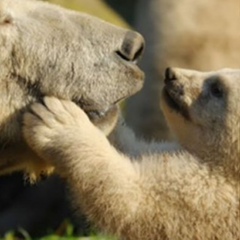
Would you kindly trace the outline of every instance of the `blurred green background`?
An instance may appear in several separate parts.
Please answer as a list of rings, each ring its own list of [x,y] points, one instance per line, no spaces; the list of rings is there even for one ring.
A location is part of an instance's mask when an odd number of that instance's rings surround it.
[[[119,14],[115,11],[113,9],[111,6],[122,9],[121,13],[129,19],[130,19],[129,14],[129,8],[125,6],[122,1],[115,1],[107,0],[109,1],[95,0],[51,0],[47,1],[49,2],[60,5],[67,8],[79,11],[82,11],[101,18],[107,21],[120,26],[127,27],[128,27],[128,25]]]

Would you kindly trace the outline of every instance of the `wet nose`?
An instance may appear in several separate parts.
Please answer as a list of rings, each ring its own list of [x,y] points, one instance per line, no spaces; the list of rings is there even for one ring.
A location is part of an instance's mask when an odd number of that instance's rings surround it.
[[[125,36],[121,46],[120,50],[117,52],[119,56],[125,60],[133,62],[137,61],[141,56],[143,52],[145,44],[144,38],[138,33],[133,31],[129,31]]]
[[[166,69],[165,72],[165,81],[164,79],[165,84],[172,82],[176,80],[177,80],[177,74],[175,70],[173,69],[175,68],[170,68],[170,67]]]
[[[169,67],[165,70],[165,80],[168,81],[172,81],[177,80],[177,77],[176,72],[173,68]]]

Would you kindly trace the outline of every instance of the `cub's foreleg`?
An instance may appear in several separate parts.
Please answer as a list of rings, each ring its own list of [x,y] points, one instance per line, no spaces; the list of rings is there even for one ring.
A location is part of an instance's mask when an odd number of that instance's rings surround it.
[[[71,189],[76,206],[81,206],[89,218],[99,226],[108,231],[113,232],[119,236],[133,228],[132,224],[135,220],[141,193],[141,187],[139,183],[139,176],[130,160],[123,155],[117,152],[110,144],[104,134],[91,123],[86,114],[73,103],[66,101],[53,98],[45,98],[45,106],[40,104],[34,104],[32,107],[32,113],[26,113],[24,120],[24,134],[26,139],[29,144],[42,158],[46,159],[56,167],[57,172],[67,180]]]

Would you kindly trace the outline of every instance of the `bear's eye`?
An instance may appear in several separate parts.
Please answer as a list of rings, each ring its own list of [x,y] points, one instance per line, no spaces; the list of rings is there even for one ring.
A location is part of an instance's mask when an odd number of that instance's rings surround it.
[[[219,98],[223,97],[223,89],[221,85],[221,84],[218,83],[220,82],[215,82],[211,84],[210,87],[210,91],[212,96]]]

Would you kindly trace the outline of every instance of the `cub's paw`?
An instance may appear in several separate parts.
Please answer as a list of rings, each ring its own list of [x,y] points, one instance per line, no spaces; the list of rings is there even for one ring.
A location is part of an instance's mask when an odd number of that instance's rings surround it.
[[[56,98],[52,97],[44,97],[44,104],[36,103],[31,106],[31,112],[25,113],[24,118],[24,122],[23,133],[26,140],[30,147],[34,150],[41,156],[48,159],[53,157],[51,156],[61,151],[70,145],[75,141],[74,136],[78,135],[79,138],[87,134],[92,128],[95,128],[90,121],[84,111],[77,106],[73,102],[65,100],[60,100]]]

